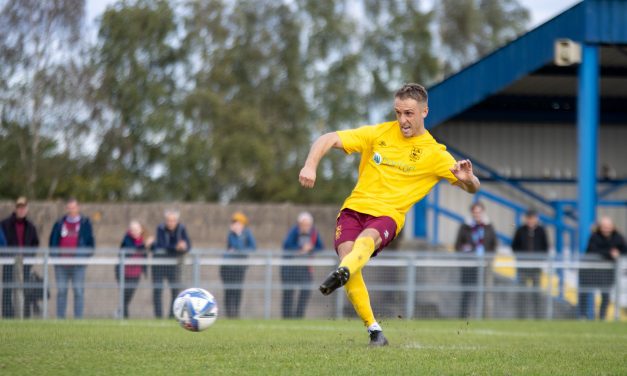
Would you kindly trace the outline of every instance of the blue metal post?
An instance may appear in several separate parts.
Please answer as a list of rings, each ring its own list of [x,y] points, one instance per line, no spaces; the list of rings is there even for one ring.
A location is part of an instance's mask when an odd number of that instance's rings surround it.
[[[413,212],[413,234],[414,238],[421,238],[423,239],[427,237],[427,198],[425,197],[414,205]]]
[[[599,116],[599,55],[598,46],[584,43],[582,47],[582,62],[579,68],[578,111],[578,167],[579,171],[578,182],[579,240],[579,252],[584,253],[596,214],[596,177]]]
[[[554,204],[555,216],[555,246],[556,250],[557,260],[563,261],[563,247],[564,249],[563,240],[563,231],[564,209],[562,203],[558,202]],[[564,298],[564,270],[558,267],[557,272],[559,284],[558,289],[558,294],[560,298]]]
[[[555,250],[557,255],[560,256],[562,255],[564,247],[564,233],[563,235],[564,229],[564,207],[561,202],[554,203],[555,219]]]
[[[436,245],[439,243],[439,184],[436,184],[432,191],[430,195],[428,195],[432,197],[433,209],[433,213],[432,234],[431,244]]]

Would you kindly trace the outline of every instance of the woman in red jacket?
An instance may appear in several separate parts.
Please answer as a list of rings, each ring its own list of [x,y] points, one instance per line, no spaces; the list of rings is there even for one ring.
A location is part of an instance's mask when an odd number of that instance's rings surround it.
[[[147,251],[154,241],[153,237],[147,235],[144,227],[137,220],[132,220],[129,225],[128,230],[123,239],[121,245],[121,255],[124,251],[125,265],[129,260],[146,258]],[[127,265],[124,266],[124,301],[123,314],[126,319],[129,315],[128,306],[134,294],[139,282],[140,276],[146,272],[146,265]],[[116,268],[116,280],[120,281],[120,268],[119,264]]]

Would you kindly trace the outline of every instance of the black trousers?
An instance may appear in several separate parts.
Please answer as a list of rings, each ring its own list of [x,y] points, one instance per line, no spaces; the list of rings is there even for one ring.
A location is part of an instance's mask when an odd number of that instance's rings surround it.
[[[533,290],[532,292],[522,292],[518,300],[518,312],[520,318],[525,318],[531,302],[533,309],[533,318],[540,318],[541,316],[540,306],[541,294]],[[532,287],[534,290],[540,287],[541,269],[534,268],[530,269],[519,269],[517,272],[518,280],[521,285],[526,286],[528,281],[531,281]]]
[[[590,303],[589,298],[591,294],[594,298],[595,293],[593,292],[578,293],[578,314],[579,318],[585,318],[588,316],[588,312]],[[601,320],[605,320],[607,315],[607,309],[609,305],[610,299],[610,292],[601,292],[601,303],[599,308],[598,317]]]
[[[123,312],[124,318],[129,318],[129,311],[128,307],[136,290],[139,283],[140,278],[138,277],[130,278],[132,277],[124,277],[124,297]]]
[[[461,276],[460,280],[462,285],[462,288],[466,289],[475,288],[477,284],[478,278],[478,268],[474,267],[463,267],[461,270]],[[472,291],[463,291],[462,293],[460,309],[460,317],[465,318],[469,317],[469,306],[471,301],[474,297],[475,293]]]
[[[284,318],[303,318],[311,295],[311,292],[308,285],[312,282],[311,272],[307,266],[283,266],[281,269],[281,278],[284,285],[282,300],[282,313]],[[294,306],[295,295],[297,296],[296,301],[296,305]]]
[[[171,291],[171,302],[168,310],[170,318],[174,317],[172,308],[173,303],[179,292],[178,284],[180,280],[180,269],[178,265],[153,265],[151,270],[152,274],[153,290],[153,300],[155,317],[162,318],[162,292],[164,285],[164,281],[168,281]]]
[[[13,287],[3,287],[2,292],[2,317],[7,318],[13,318],[15,314],[13,303]],[[2,272],[3,270],[2,278],[3,286],[15,284],[14,275],[14,265],[3,265]],[[23,265],[23,279],[26,284],[29,274],[30,276],[31,265]],[[24,317],[30,317],[30,310],[26,303],[27,301],[25,297],[24,302]]]
[[[601,303],[599,309],[598,318],[605,321],[610,300],[610,295],[609,291],[612,287],[614,283],[614,270],[598,270],[582,269],[579,273],[579,289],[594,289],[587,292],[580,292],[578,295],[578,311],[580,318],[588,318],[592,319],[595,317],[588,317],[588,313],[590,309],[590,304],[594,304],[594,297],[596,293],[594,290],[599,289],[601,290]]]
[[[241,288],[232,286],[225,286],[225,310],[226,316],[232,318],[239,317],[239,312],[241,301],[242,292]],[[239,285],[243,283],[247,267],[238,265],[223,265],[220,269],[220,274],[223,284],[228,285]]]

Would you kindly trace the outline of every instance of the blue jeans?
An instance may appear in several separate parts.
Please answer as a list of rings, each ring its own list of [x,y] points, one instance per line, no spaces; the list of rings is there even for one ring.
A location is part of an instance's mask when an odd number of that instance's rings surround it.
[[[54,268],[57,287],[57,318],[64,319],[66,311],[68,286],[70,280],[72,283],[74,298],[74,318],[80,319],[83,315],[84,295],[84,285],[86,265],[80,265],[68,266],[66,265],[56,265]]]

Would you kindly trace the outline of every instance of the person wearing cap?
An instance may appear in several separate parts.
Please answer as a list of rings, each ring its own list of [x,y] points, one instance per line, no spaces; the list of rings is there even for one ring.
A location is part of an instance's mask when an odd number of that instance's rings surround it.
[[[79,203],[74,197],[66,201],[66,214],[54,224],[50,235],[49,244],[52,256],[77,259],[74,264],[54,265],[57,288],[57,318],[64,319],[66,314],[68,285],[71,280],[73,288],[74,300],[74,318],[80,319],[83,315],[84,301],[84,284],[86,269],[86,265],[80,263],[79,258],[92,257],[95,244],[92,225],[88,217],[81,215]]]
[[[241,212],[237,212],[232,215],[230,227],[227,239],[227,250],[224,256],[228,262],[220,267],[220,275],[225,288],[225,312],[227,317],[234,318],[239,316],[239,311],[241,300],[241,285],[244,279],[247,266],[243,265],[237,265],[237,259],[242,259],[247,257],[248,253],[255,251],[256,247],[256,242],[251,230],[249,229],[247,216]],[[234,260],[235,264],[229,262]]]
[[[156,318],[162,318],[163,309],[162,306],[162,292],[165,280],[168,281],[171,291],[171,302],[168,309],[170,318],[174,317],[171,307],[179,292],[180,288],[179,284],[181,275],[183,256],[191,250],[191,242],[187,233],[186,228],[180,221],[180,211],[169,209],[164,212],[165,221],[157,227],[156,234],[156,238],[151,248],[154,259],[174,259],[178,260],[177,265],[153,265],[151,271],[153,286],[153,295],[154,313]]]
[[[512,250],[519,259],[530,259],[534,254],[538,256],[542,255],[542,259],[545,259],[549,246],[547,235],[544,227],[540,225],[538,214],[535,210],[531,209],[525,213],[523,220],[523,224],[516,229],[512,243]],[[534,318],[541,318],[540,306],[541,296],[538,290],[530,293],[521,294],[518,300],[518,305],[519,317],[524,318],[527,310],[532,302]],[[517,276],[519,283],[525,286],[531,285],[532,290],[536,290],[540,289],[541,268],[519,268],[517,270]]]
[[[36,252],[35,248],[39,247],[39,240],[37,230],[33,223],[27,219],[28,209],[28,202],[26,197],[19,197],[15,203],[15,210],[11,215],[0,222],[0,230],[3,234],[6,242],[7,252],[2,252],[2,256],[7,257],[13,257],[17,252],[9,252],[10,247],[25,248],[24,257],[30,257],[34,256]],[[12,300],[13,294],[13,289],[9,287],[2,288],[2,316],[6,318],[13,318],[15,313]],[[3,265],[3,287],[14,283],[14,265]],[[23,265],[23,277],[25,281],[31,273],[31,265]],[[30,311],[25,304],[24,311],[24,317],[30,317]]]
[[[283,284],[282,311],[284,318],[303,318],[311,293],[309,286],[313,280],[311,267],[303,265],[283,265],[281,268],[281,279]],[[319,233],[314,226],[314,220],[312,215],[307,212],[301,212],[297,218],[297,224],[290,229],[283,243],[284,258],[289,259],[301,259],[310,258],[314,252],[321,251],[324,247]],[[293,305],[296,298],[296,306]],[[297,292],[299,287],[300,293]]]

